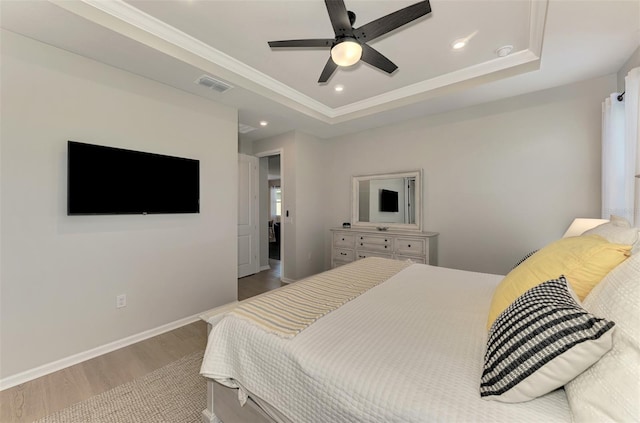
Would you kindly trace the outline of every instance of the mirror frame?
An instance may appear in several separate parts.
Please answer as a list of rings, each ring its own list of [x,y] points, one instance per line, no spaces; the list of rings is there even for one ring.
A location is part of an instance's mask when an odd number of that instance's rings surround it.
[[[422,231],[422,168],[418,170],[383,174],[373,174],[352,176],[351,227],[374,229],[380,227],[386,227],[392,230],[415,231]],[[398,223],[372,222],[359,222],[359,184],[361,181],[381,179],[400,178],[405,177],[415,177],[416,182],[415,187],[415,216],[416,224]]]

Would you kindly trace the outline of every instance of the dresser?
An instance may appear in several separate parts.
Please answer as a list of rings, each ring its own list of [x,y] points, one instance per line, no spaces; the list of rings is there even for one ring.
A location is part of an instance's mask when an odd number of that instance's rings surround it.
[[[437,232],[377,231],[379,230],[334,228],[332,230],[331,267],[334,268],[352,261],[368,257],[380,257],[401,260],[410,259],[417,263],[437,265]]]

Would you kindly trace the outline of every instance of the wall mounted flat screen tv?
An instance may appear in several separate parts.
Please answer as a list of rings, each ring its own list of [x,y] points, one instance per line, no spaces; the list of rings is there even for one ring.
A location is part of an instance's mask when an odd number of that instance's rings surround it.
[[[380,192],[380,200],[379,205],[380,203],[379,212],[399,212],[398,203],[398,192],[396,191],[381,189]]]
[[[169,156],[69,141],[68,146],[68,172],[67,215],[147,214],[199,213],[199,160]]]

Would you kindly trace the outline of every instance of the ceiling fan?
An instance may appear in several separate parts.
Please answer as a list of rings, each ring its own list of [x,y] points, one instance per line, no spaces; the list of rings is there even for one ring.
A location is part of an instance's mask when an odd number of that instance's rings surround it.
[[[325,0],[327,9],[335,34],[335,38],[323,39],[309,39],[274,41],[267,42],[271,48],[280,48],[293,47],[297,48],[314,47],[327,47],[331,49],[331,54],[320,76],[318,83],[326,83],[338,66],[350,66],[361,60],[390,74],[396,70],[397,66],[386,57],[366,43],[431,12],[429,0],[419,2],[382,17],[357,28],[353,27],[356,17],[355,13],[347,10],[343,0]]]

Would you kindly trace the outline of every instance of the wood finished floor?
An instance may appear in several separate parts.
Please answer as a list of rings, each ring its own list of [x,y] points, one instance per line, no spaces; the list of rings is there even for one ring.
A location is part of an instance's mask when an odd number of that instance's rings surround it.
[[[0,392],[0,422],[5,423],[31,422],[120,385],[147,374],[193,352],[205,350],[207,330],[204,322],[198,321],[193,323],[53,373]],[[238,280],[238,299],[242,300],[281,286],[280,277],[280,261],[270,260],[271,269]]]
[[[270,270],[266,270],[259,273],[238,279],[238,300],[241,301],[245,299],[262,293],[279,287],[286,284],[280,282],[281,262],[277,260],[269,259]]]

